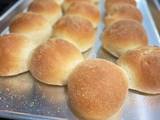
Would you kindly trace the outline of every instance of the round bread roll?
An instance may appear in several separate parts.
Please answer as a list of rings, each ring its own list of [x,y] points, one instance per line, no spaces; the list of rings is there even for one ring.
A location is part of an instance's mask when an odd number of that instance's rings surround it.
[[[141,23],[143,19],[141,12],[140,13],[139,9],[132,5],[128,4],[116,4],[112,6],[110,11],[105,18],[105,22],[107,26],[108,24],[108,26],[115,22],[116,21],[123,19],[132,19],[137,21]]]
[[[59,5],[55,2],[52,0],[36,0],[34,1],[33,1],[29,7],[28,11],[29,9],[29,11],[37,13],[41,15],[47,19],[51,25],[54,25],[62,15],[62,11],[60,5]]]
[[[64,16],[55,24],[53,32],[53,37],[60,38],[64,40],[68,41],[75,45],[81,52],[83,52],[89,49],[93,46],[95,40],[96,34],[95,35],[95,30],[92,25],[89,21],[81,17],[75,16]]]
[[[76,2],[74,3],[73,3],[67,11],[66,14],[69,15],[79,16],[84,18],[91,22],[94,27],[95,28],[96,28],[100,20],[100,13],[97,7],[93,4],[92,4],[85,2],[79,2],[81,3]]]
[[[116,57],[118,57],[120,56],[129,50],[135,49],[141,46],[146,46],[148,42],[147,37],[147,36],[144,29],[141,24],[134,20],[129,20],[129,19],[127,20],[120,20],[116,22],[110,26],[104,31],[103,40],[103,48]]]
[[[38,46],[39,45],[45,41],[49,39],[52,33],[52,27],[44,17],[38,14],[30,12],[26,12],[28,13],[21,13],[16,16],[12,21],[10,25],[10,32],[14,33],[18,33],[23,34],[27,36],[31,39],[34,44]]]
[[[135,6],[136,6],[136,1],[134,0],[105,0],[105,5],[107,12],[109,12],[113,5],[118,4],[122,4],[120,3],[125,4],[129,4]]]
[[[94,59],[92,60],[87,60],[78,65],[72,73],[69,78],[68,85],[68,89],[69,103],[72,109],[78,116],[87,120],[105,120],[111,117],[118,112],[121,108],[124,102],[127,95],[128,87],[127,78],[124,71],[119,67],[113,63],[100,59]]]
[[[129,87],[132,89],[147,93],[153,94],[160,93],[160,72],[159,74],[160,68],[160,48],[156,47],[146,46],[148,47],[143,47],[130,51],[129,51],[125,54],[121,56],[117,62],[127,73],[130,80],[129,81]]]
[[[78,63],[79,64],[82,60],[83,62],[83,57],[79,50],[71,44],[66,41],[65,41],[58,39],[52,39],[54,40],[50,40],[44,44],[38,47],[34,54],[33,55],[31,62],[30,69],[30,71],[35,78],[41,82],[52,85],[57,85],[61,86],[65,85],[69,75]]]
[[[68,11],[67,10],[71,5],[72,3],[79,2],[77,3],[82,2],[87,2],[92,4],[97,3],[100,1],[98,0],[64,0],[63,7],[64,11]]]
[[[33,48],[32,44],[27,37],[24,36],[19,34],[7,34],[9,35],[0,36],[0,76],[10,76],[15,75],[28,71],[29,64],[31,53],[32,55]]]

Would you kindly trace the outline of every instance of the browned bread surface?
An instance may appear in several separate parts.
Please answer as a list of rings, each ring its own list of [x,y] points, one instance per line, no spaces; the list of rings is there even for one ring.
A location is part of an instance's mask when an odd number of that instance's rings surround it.
[[[95,34],[96,36],[95,30],[92,25],[89,21],[81,17],[75,16],[70,16],[68,15],[63,17],[55,24],[53,32],[53,37],[59,38],[70,42],[76,46],[82,52],[83,52],[89,49],[93,46],[95,39]]]
[[[129,85],[130,89],[132,89],[147,93],[153,94],[160,93],[160,72],[159,74],[160,68],[160,48],[148,46],[149,47],[143,47],[130,51],[129,51],[125,54],[121,56],[117,62],[127,73],[130,79],[129,81]]]
[[[66,41],[58,39],[52,39],[43,44],[36,49],[31,61],[30,70],[33,76],[34,77],[38,80],[44,83],[52,85],[60,85],[58,86],[66,85],[67,80],[69,75],[77,64],[79,64],[82,60],[83,62],[83,57],[79,50],[71,44]]]
[[[121,56],[123,54],[129,50],[135,49],[141,46],[146,46],[148,43],[148,39],[144,29],[142,25],[136,21],[134,20],[124,19],[126,20],[120,20],[114,23],[110,26],[104,31],[103,40],[103,45],[104,49],[105,49],[113,55],[117,57]]]
[[[103,120],[107,119],[111,117],[117,112],[120,110],[127,94],[128,88],[128,84],[127,82],[128,80],[123,70],[119,67],[111,62],[100,59],[95,59],[91,60],[87,60],[78,65],[72,73],[69,78],[68,85],[68,90],[69,102],[72,109],[78,116],[83,118],[87,120]]]

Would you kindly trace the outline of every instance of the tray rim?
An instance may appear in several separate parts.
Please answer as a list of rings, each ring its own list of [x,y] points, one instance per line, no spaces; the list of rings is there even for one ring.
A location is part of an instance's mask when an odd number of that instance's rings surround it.
[[[35,115],[27,113],[23,113],[10,111],[4,110],[0,110],[0,119],[1,117],[4,118],[9,119],[13,119],[22,120],[20,119],[27,120],[69,120],[66,118],[56,117],[52,117],[40,115]],[[143,4],[147,14],[150,20],[150,22],[154,31],[155,36],[157,39],[160,46],[160,36],[157,29],[154,21],[150,11],[149,8],[149,7],[146,0],[135,0],[137,1],[141,1]],[[1,33],[3,34],[6,30],[8,28],[4,29],[5,30],[0,33],[1,35]],[[22,1],[24,0],[19,0]]]

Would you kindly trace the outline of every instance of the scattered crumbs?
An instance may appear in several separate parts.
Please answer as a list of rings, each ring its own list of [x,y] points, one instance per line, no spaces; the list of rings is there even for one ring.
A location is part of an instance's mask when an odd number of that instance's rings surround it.
[[[10,106],[6,105],[6,109],[7,108]]]
[[[34,106],[34,102],[31,102],[29,106],[32,107]]]

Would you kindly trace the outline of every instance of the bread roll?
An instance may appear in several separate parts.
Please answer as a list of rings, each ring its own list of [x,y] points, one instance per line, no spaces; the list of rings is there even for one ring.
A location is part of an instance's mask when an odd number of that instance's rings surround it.
[[[112,6],[116,4],[122,4],[120,3],[125,4],[123,3],[127,4],[130,4],[134,6],[136,6],[136,0],[105,0],[105,5],[107,12],[109,12]]]
[[[68,78],[69,73],[70,74],[77,64],[79,64],[83,59],[83,57],[79,50],[71,44],[66,41],[65,41],[58,39],[52,39],[38,47],[33,56],[31,61],[30,70],[33,76],[34,77],[41,82],[52,85],[60,85],[58,86],[66,85],[66,82]]]
[[[111,62],[100,59],[94,59],[92,60],[87,60],[78,65],[70,76],[69,78],[68,85],[68,89],[69,103],[72,109],[78,116],[87,120],[106,120],[111,117],[118,112],[121,108],[125,100],[127,94],[128,88],[127,78],[123,70],[119,67]]]
[[[84,18],[91,22],[94,27],[95,28],[96,28],[100,20],[100,13],[97,7],[93,4],[92,4],[85,2],[79,2],[81,3],[76,2],[74,3],[73,3],[67,11],[66,14],[69,15],[79,16]]]
[[[142,15],[138,8],[136,8],[136,7],[129,4],[116,4],[112,6],[110,11],[105,18],[105,22],[107,26],[108,24],[108,26],[115,22],[116,21],[123,19],[132,19],[137,21],[141,23],[143,19]]]
[[[28,13],[21,13],[16,16],[12,21],[10,25],[10,32],[14,33],[18,33],[23,34],[27,36],[31,39],[34,44],[38,46],[40,44],[49,39],[52,33],[52,27],[44,17],[38,14],[30,12],[26,12]]]
[[[63,7],[64,11],[65,11],[69,8],[72,3],[77,2],[87,2],[92,4],[97,3],[98,3],[99,0],[64,0]]]
[[[15,75],[28,71],[28,67],[30,59],[31,53],[32,55],[33,47],[31,43],[28,38],[22,35],[16,34],[7,34],[9,35],[0,36],[0,76],[10,76]]]
[[[59,5],[55,2],[52,0],[36,0],[34,1],[33,1],[29,7],[28,11],[29,9],[29,11],[37,13],[41,15],[47,19],[51,25],[54,25],[62,15],[62,11],[60,5]]]
[[[104,31],[103,40],[103,48],[109,52],[116,57],[118,57],[120,56],[129,50],[131,50],[137,48],[141,46],[143,46],[147,45],[148,41],[147,40],[147,36],[144,29],[141,24],[136,21],[132,20],[121,20],[116,22],[110,26]]]
[[[130,51],[129,51],[125,54],[121,56],[117,62],[127,73],[130,80],[129,83],[129,87],[132,89],[147,93],[153,94],[160,93],[160,72],[159,74],[160,68],[160,48],[148,46],[149,47],[143,47]]]
[[[95,39],[96,36],[95,31],[91,23],[87,20],[81,17],[75,16],[64,16],[58,21],[54,27],[53,33],[53,37],[61,38],[62,39],[70,42],[76,46],[82,52],[83,52],[89,49],[93,46]]]

